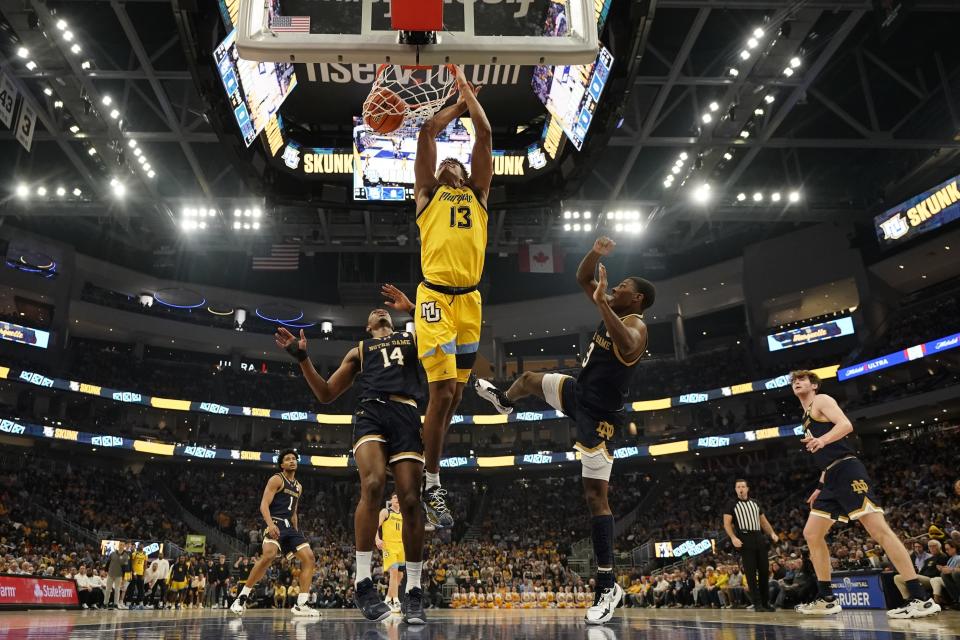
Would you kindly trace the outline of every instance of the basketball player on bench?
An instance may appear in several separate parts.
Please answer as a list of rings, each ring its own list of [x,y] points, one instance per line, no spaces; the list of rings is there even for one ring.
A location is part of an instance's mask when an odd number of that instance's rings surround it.
[[[486,207],[493,171],[491,127],[474,89],[465,79],[461,69],[456,68],[456,79],[460,97],[457,103],[443,109],[423,124],[420,130],[414,168],[417,221],[421,236],[421,268],[424,280],[417,288],[414,317],[419,357],[427,374],[429,397],[423,428],[425,487],[423,499],[428,521],[438,528],[452,527],[453,518],[446,503],[446,491],[440,487],[439,464],[446,432],[461,398],[475,361],[481,329],[481,298],[478,288],[484,265],[488,218]],[[467,110],[473,122],[472,176],[458,159],[448,158],[437,164],[436,136]]]
[[[421,580],[424,527],[424,516],[420,500],[423,463],[419,413],[417,402],[422,393],[422,377],[418,362],[414,335],[407,332],[396,332],[390,315],[385,309],[375,309],[369,314],[366,329],[370,336],[348,352],[337,370],[326,381],[316,370],[307,354],[307,340],[302,329],[299,340],[283,327],[279,327],[275,336],[276,345],[286,351],[299,362],[304,377],[319,402],[331,403],[357,381],[359,389],[359,402],[355,413],[353,454],[360,477],[360,499],[355,512],[356,571],[355,588],[355,604],[367,620],[382,621],[391,615],[391,609],[380,597],[371,578],[372,553],[379,526],[378,515],[382,502],[388,464],[394,477],[399,510],[402,514],[402,544],[406,561],[407,584],[401,607],[405,623],[426,624]]]
[[[627,277],[607,293],[607,269],[598,261],[612,252],[615,244],[610,238],[600,237],[578,267],[577,281],[598,310],[601,320],[584,357],[578,378],[560,374],[524,372],[505,393],[486,380],[476,379],[475,390],[479,396],[489,401],[504,415],[511,412],[517,399],[532,395],[540,398],[575,421],[577,439],[573,447],[581,454],[583,488],[592,520],[592,540],[598,569],[594,602],[585,615],[586,624],[602,624],[610,620],[624,596],[624,592],[614,579],[614,518],[608,502],[609,480],[613,464],[612,453],[608,447],[624,417],[623,406],[635,366],[647,348],[647,329],[642,319],[642,313],[654,303],[656,292],[654,285],[641,277]]]

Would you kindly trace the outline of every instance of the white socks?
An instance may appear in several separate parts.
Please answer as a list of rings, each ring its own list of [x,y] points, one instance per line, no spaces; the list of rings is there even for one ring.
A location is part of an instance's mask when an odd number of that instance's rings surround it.
[[[356,551],[356,576],[355,585],[366,579],[371,577],[372,551],[363,552],[359,551]]]
[[[299,593],[297,599],[297,606],[302,607],[306,606],[309,597],[309,593]]]
[[[239,595],[242,596],[248,596],[252,592],[252,588],[247,586],[243,586],[241,590]]]
[[[406,592],[410,592],[413,588],[421,588],[422,561],[420,562],[406,562]]]
[[[426,490],[435,487],[440,486],[439,472],[435,473],[425,471]]]

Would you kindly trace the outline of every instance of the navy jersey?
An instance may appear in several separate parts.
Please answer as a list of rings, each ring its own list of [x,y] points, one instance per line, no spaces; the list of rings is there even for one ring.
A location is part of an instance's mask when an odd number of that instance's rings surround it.
[[[361,370],[356,382],[360,385],[360,399],[386,399],[392,395],[402,396],[416,400],[421,399],[423,384],[416,344],[412,332],[395,332],[383,338],[372,338],[361,341],[358,346],[360,354]]]
[[[612,340],[602,321],[592,339],[582,363],[582,370],[577,379],[578,400],[585,408],[609,412],[617,412],[622,410],[634,369],[641,356],[637,356],[633,361],[626,361]]]
[[[821,469],[825,469],[833,462],[846,456],[855,455],[856,451],[847,438],[846,437],[825,446],[812,454],[815,464]],[[822,422],[812,419],[809,408],[803,417],[802,424],[806,435],[816,438],[823,436],[832,429],[835,425],[829,422]]]
[[[296,511],[298,502],[302,493],[302,485],[295,480],[290,481],[281,473],[277,474],[281,479],[283,484],[281,489],[274,495],[269,508],[271,517],[278,519],[291,520],[293,515]]]

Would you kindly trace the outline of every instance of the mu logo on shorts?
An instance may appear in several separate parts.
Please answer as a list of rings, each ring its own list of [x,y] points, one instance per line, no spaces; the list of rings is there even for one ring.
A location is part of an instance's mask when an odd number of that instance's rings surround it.
[[[858,494],[866,494],[869,490],[868,484],[862,480],[855,480],[851,482],[851,487],[854,492]]]
[[[596,431],[597,435],[601,438],[608,440],[612,438],[614,434],[614,427],[611,423],[604,421],[600,421],[597,426]]]
[[[433,323],[439,322],[441,319],[441,311],[435,301],[426,301],[421,304],[421,313],[422,317],[426,322]]]

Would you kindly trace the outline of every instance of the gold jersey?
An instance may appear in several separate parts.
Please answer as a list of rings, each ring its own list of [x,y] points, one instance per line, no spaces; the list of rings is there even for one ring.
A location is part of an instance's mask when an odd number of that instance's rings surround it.
[[[470,187],[455,188],[440,185],[427,205],[416,217],[421,237],[421,268],[425,280],[433,284],[455,287],[468,287],[478,285],[483,271],[487,238],[488,213]]]
[[[382,538],[384,547],[395,548],[403,548],[402,533],[402,514],[388,509],[388,516],[383,522],[381,526],[382,530]]]

